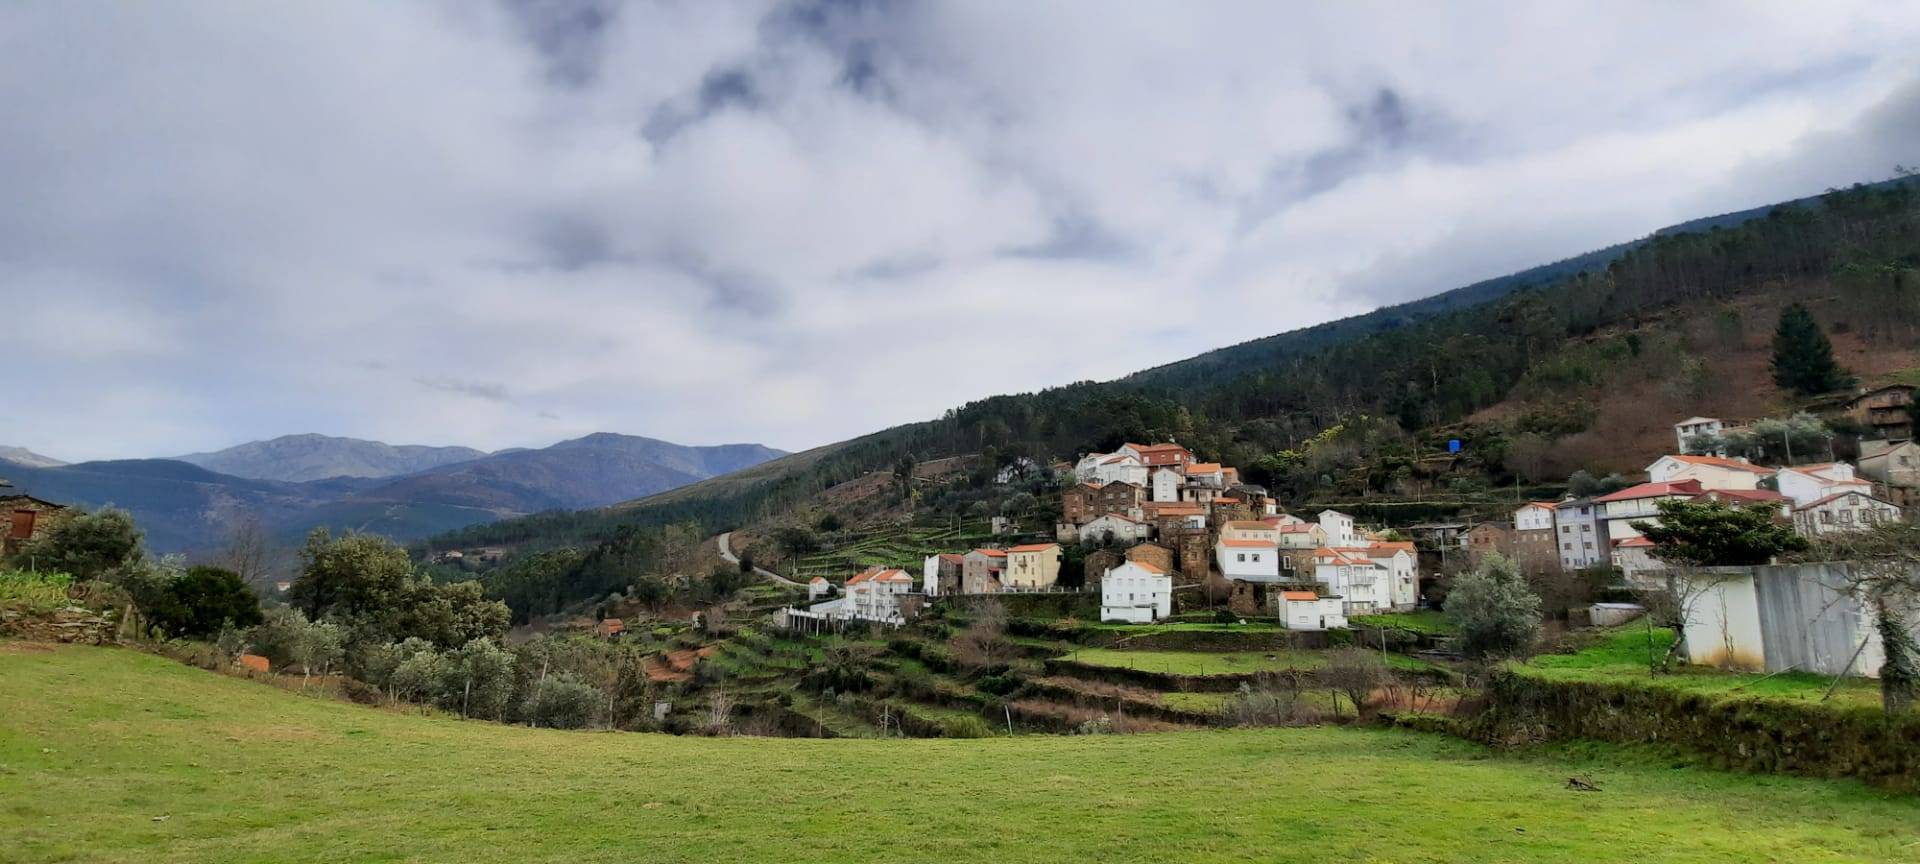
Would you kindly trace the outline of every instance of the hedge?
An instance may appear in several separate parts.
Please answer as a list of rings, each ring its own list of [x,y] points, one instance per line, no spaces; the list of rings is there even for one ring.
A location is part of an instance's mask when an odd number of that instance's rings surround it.
[[[1490,709],[1469,724],[1469,736],[1498,746],[1577,738],[1672,747],[1723,768],[1764,773],[1789,773],[1828,778],[1854,778],[1901,792],[1920,792],[1920,715],[1891,716],[1872,708],[1838,707],[1751,698],[1725,698],[1619,683],[1556,681],[1506,673],[1496,676],[1489,686]]]

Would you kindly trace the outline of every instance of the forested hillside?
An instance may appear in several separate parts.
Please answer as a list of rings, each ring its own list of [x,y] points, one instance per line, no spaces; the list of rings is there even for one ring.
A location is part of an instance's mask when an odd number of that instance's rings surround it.
[[[1920,202],[1915,183],[1904,179],[1828,193],[1808,202],[1703,220],[1704,230],[1672,230],[1530,274],[1562,274],[1546,283],[1517,276],[1465,288],[1458,294],[1241,345],[1108,383],[1085,383],[973,402],[930,422],[902,426],[606,510],[479,526],[441,541],[580,542],[606,538],[615,528],[695,520],[714,531],[775,515],[840,482],[908,460],[982,451],[1004,463],[1019,455],[1062,457],[1131,440],[1177,439],[1208,460],[1244,466],[1250,481],[1267,484],[1285,500],[1422,492],[1442,485],[1540,480],[1573,467],[1632,470],[1632,446],[1695,405],[1759,412],[1788,407],[1755,382],[1755,362],[1782,303],[1806,301],[1869,375],[1909,363],[1920,325]],[[1456,459],[1443,455],[1447,437],[1465,437],[1468,451]]]

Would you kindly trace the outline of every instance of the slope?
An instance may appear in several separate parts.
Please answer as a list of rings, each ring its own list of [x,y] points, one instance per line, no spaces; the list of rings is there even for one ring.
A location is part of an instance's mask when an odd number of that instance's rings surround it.
[[[501,860],[540,862],[952,861],[1045,862],[1094,859],[1128,861],[1586,861],[1596,856],[1648,862],[1732,860],[1914,861],[1920,801],[1876,795],[1856,784],[1679,769],[1601,746],[1515,759],[1439,736],[1336,728],[974,740],[812,740],[569,733],[378,710],[299,695],[117,649],[0,645],[0,794],[0,829],[11,861],[194,862],[373,860],[456,862]],[[1569,792],[1567,777],[1591,777],[1603,793]],[[1445,801],[1446,819],[1408,802]]]
[[[10,446],[0,446],[0,463],[7,463],[35,468],[56,467],[67,464],[66,462],[39,454],[25,448]]]

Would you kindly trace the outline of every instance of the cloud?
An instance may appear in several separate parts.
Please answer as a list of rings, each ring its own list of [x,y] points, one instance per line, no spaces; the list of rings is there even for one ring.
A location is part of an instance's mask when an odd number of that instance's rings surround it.
[[[366,1],[318,5],[142,4],[81,11],[60,3],[0,6],[0,338],[34,358],[35,375],[0,377],[0,442],[77,458],[185,452],[304,430],[497,449],[610,429],[696,443],[753,439],[794,450],[933,415],[970,399],[1130,371],[1586,251],[1686,218],[1807,194],[1913,163],[1920,14],[1894,4],[1492,5],[1250,4],[1221,7],[1066,2],[1009,9],[985,3],[507,0],[493,4]]]

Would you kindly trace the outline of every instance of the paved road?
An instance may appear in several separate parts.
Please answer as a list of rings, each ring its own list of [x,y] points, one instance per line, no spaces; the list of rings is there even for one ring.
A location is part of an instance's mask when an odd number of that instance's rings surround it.
[[[719,553],[727,563],[739,564],[739,560],[730,547],[731,531],[718,536],[717,542]],[[791,587],[804,588],[803,584],[787,578],[777,573],[756,566],[753,571],[760,576],[773,582]]]

